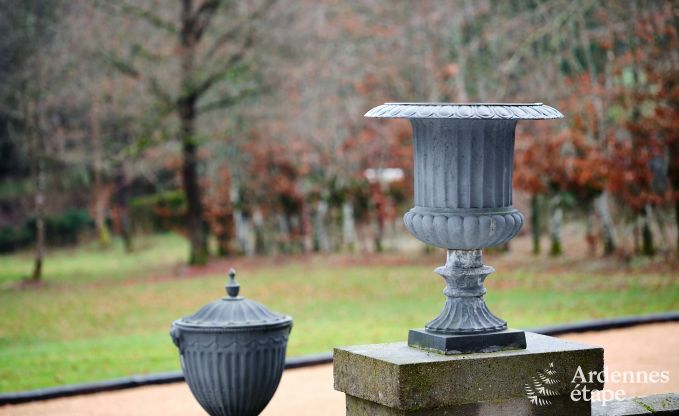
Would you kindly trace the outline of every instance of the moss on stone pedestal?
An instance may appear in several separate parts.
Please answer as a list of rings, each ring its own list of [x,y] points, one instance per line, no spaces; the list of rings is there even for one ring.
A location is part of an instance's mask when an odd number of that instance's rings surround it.
[[[588,414],[589,404],[571,401],[569,396],[573,387],[570,382],[579,365],[584,372],[603,370],[603,349],[526,332],[528,344],[527,349],[447,356],[411,348],[403,343],[355,346],[335,349],[334,365],[335,389],[346,393],[348,409],[351,401],[353,407],[372,406],[383,411],[380,406],[391,409],[389,414],[426,415],[453,414],[444,412],[466,409],[482,409],[491,413],[508,406],[515,409],[524,409],[523,414],[536,414],[539,407],[532,404],[527,397],[525,387],[543,369],[553,365],[561,375],[563,383],[549,387],[556,393],[551,406],[557,406],[565,411],[572,410],[579,414]],[[600,383],[592,383],[588,388],[601,388]]]

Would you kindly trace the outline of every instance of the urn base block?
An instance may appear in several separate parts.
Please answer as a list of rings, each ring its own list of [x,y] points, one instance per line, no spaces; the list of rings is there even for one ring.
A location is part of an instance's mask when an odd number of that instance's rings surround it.
[[[405,342],[342,347],[334,349],[334,389],[346,394],[346,416],[469,416],[590,415],[590,395],[583,396],[584,387],[589,393],[604,386],[594,376],[591,383],[583,383],[579,378],[574,381],[575,374],[597,374],[604,369],[604,349],[533,333],[525,332],[527,348],[487,353],[444,355],[409,347]]]
[[[513,329],[508,329],[501,331],[489,333],[475,334],[442,334],[430,332],[425,329],[410,329],[408,339],[408,346],[447,355],[470,353],[489,352],[494,352],[503,350],[520,349],[526,349],[526,339],[524,331]]]

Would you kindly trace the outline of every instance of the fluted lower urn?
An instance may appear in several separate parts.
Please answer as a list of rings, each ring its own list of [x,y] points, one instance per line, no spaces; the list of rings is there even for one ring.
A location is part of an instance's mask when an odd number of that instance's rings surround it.
[[[226,286],[228,296],[208,304],[192,315],[176,321],[172,324],[170,335],[179,350],[182,371],[193,395],[206,412],[212,416],[257,416],[268,404],[277,388],[284,368],[286,347],[292,324],[292,318],[271,311],[257,302],[238,296],[240,286],[235,282],[235,271],[230,271],[230,282]]]
[[[435,270],[446,280],[445,293],[447,300],[440,314],[422,329],[410,330],[409,345],[446,353],[489,351],[505,348],[525,348],[524,332],[507,329],[507,323],[490,312],[483,298],[486,290],[483,286],[484,279],[495,269],[482,263],[482,249],[502,244],[516,236],[524,222],[523,215],[512,206],[512,180],[515,131],[517,121],[562,118],[562,114],[553,108],[540,103],[528,104],[387,103],[369,110],[365,117],[410,119],[413,128],[415,206],[404,215],[405,227],[419,240],[428,244],[447,249],[447,264]]]

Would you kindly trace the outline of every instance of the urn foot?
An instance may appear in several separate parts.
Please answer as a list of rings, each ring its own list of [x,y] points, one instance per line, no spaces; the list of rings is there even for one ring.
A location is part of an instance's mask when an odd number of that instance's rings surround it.
[[[409,345],[415,347],[438,351],[445,354],[488,351],[509,348],[525,348],[525,337],[523,331],[507,330],[507,323],[490,312],[483,298],[486,292],[483,283],[485,279],[495,269],[482,263],[482,252],[479,248],[472,250],[448,250],[446,265],[435,270],[447,281],[444,293],[448,298],[440,314],[426,325],[425,329],[410,330]]]
[[[442,334],[432,333],[424,329],[412,329],[409,331],[408,342],[409,346],[448,355],[467,353],[486,352],[494,352],[503,350],[520,349],[526,349],[526,340],[524,331],[513,329],[508,329],[497,332],[481,334]]]

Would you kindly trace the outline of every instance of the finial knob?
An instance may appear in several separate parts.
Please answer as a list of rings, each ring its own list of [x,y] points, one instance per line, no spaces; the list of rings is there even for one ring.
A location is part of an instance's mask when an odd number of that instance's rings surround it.
[[[234,298],[238,297],[240,286],[236,281],[235,279],[236,275],[236,271],[232,268],[231,268],[228,273],[229,277],[229,281],[227,285],[225,287],[226,291],[230,298]]]

